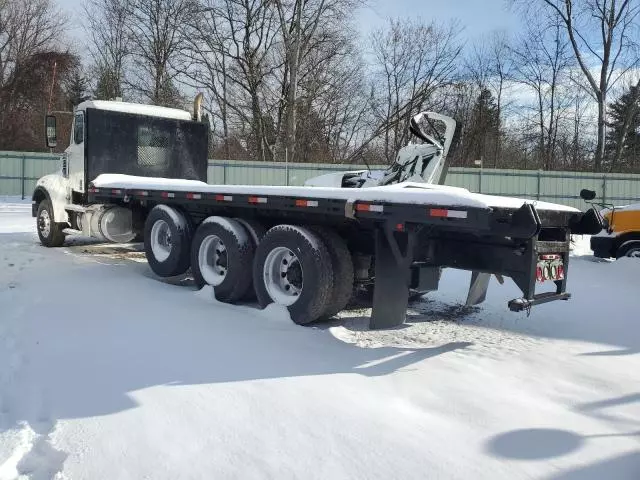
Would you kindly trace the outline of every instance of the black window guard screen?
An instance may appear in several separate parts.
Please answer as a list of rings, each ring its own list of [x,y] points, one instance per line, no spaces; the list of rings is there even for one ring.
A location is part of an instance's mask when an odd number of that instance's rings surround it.
[[[207,181],[207,169],[208,131],[206,124],[196,122],[158,118],[103,110],[87,109],[86,121],[87,139],[86,150],[87,160],[86,181],[90,182],[102,173],[111,173],[150,177],[173,178]]]

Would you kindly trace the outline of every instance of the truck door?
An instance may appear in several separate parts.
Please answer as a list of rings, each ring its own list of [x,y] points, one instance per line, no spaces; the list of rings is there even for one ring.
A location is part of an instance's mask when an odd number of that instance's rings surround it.
[[[85,138],[85,111],[79,111],[75,113],[74,118],[70,144],[66,151],[68,158],[68,172],[69,182],[72,190],[79,192],[85,192],[84,178]]]

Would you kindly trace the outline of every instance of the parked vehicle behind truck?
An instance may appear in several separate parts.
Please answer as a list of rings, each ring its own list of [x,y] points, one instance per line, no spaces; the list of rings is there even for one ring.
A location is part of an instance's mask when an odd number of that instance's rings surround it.
[[[66,234],[79,234],[117,243],[142,239],[149,266],[159,277],[171,277],[191,271],[198,286],[211,285],[218,300],[232,303],[255,296],[262,307],[275,302],[286,307],[295,323],[305,324],[332,316],[344,309],[354,289],[364,285],[373,285],[372,329],[392,326],[404,322],[410,292],[436,291],[442,268],[457,268],[473,272],[467,303],[478,304],[484,300],[490,275],[512,278],[523,294],[507,304],[512,311],[521,311],[546,302],[570,299],[567,290],[570,235],[596,233],[603,228],[602,218],[594,208],[584,212],[561,205],[476,194],[463,189],[412,180],[442,177],[455,121],[426,111],[413,118],[411,142],[397,155],[400,160],[376,186],[366,181],[351,185],[325,186],[321,180],[313,187],[207,185],[208,126],[201,121],[199,95],[193,112],[120,102],[85,101],[76,107],[70,144],[62,157],[60,172],[40,178],[33,194],[33,213],[42,245],[53,247],[62,245]],[[443,122],[445,129],[440,141],[424,133],[418,123],[423,119]],[[57,144],[55,118],[47,116],[47,145]]]
[[[640,203],[611,208],[607,208],[601,212],[606,223],[606,227],[600,232],[591,238],[590,243],[595,256],[601,258],[620,258],[625,257],[640,258]]]

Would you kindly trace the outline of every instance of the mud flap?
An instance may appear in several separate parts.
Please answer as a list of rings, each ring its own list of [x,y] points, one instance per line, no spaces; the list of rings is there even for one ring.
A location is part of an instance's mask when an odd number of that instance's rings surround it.
[[[375,278],[373,308],[370,323],[370,330],[381,329],[394,327],[403,324],[406,318],[406,311],[408,306],[409,288],[411,277],[411,268],[415,238],[415,232],[395,232],[388,226],[384,229],[377,229],[375,235],[375,247],[376,251],[375,268]]]

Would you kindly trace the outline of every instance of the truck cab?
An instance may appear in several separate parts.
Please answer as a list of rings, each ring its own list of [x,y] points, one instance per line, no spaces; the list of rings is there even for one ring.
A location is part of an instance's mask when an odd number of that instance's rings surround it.
[[[178,109],[115,101],[90,100],[80,103],[74,110],[69,144],[62,155],[59,172],[39,178],[32,196],[32,215],[37,218],[38,230],[42,243],[48,246],[58,246],[64,239],[64,229],[74,229],[94,237],[89,218],[103,209],[98,206],[87,207],[87,186],[92,179],[103,173],[126,174],[147,177],[164,177],[206,181],[208,138],[208,126],[201,121],[199,110],[201,99],[200,95],[194,104],[194,112]],[[51,148],[57,146],[56,116],[50,115],[46,119],[46,144]],[[116,235],[120,239],[136,236],[132,224],[128,235]],[[120,223],[129,225],[133,220],[118,218]]]

